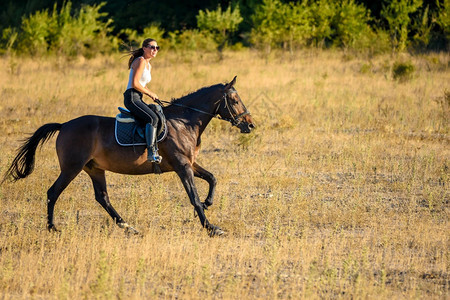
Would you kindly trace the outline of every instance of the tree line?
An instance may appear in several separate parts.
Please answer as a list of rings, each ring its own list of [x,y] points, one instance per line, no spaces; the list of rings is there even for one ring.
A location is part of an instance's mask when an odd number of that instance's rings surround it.
[[[183,1],[168,0],[164,1],[142,0],[130,1],[109,0],[108,2],[91,0],[54,1],[44,0],[14,0],[6,3],[0,17],[0,50],[2,54],[9,53],[29,55],[60,55],[93,57],[100,53],[111,53],[125,47],[139,47],[139,43],[146,37],[156,38],[166,49],[184,50],[220,51],[225,48],[239,49],[249,47],[270,51],[279,48],[291,51],[305,47],[338,48],[374,53],[435,50],[450,51],[450,0],[385,0],[381,1],[345,0],[320,0],[286,1],[281,0]]]

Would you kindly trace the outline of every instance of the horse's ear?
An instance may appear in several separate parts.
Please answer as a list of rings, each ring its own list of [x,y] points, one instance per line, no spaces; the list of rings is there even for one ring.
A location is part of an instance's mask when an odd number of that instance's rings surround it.
[[[236,81],[237,76],[235,76],[231,82],[226,85],[225,89],[227,90],[234,86],[234,85]]]

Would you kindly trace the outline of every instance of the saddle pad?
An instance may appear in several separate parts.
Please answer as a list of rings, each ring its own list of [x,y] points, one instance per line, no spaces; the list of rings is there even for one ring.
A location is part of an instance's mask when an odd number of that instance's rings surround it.
[[[115,137],[118,144],[122,146],[146,146],[146,142],[144,136],[144,131],[142,127],[137,126],[136,122],[119,122],[116,118],[115,123]]]
[[[137,123],[135,119],[126,111],[122,108],[118,108],[121,112],[116,116],[115,123],[115,137],[118,144],[122,146],[146,146],[145,133],[145,129]],[[164,115],[160,116],[161,121],[158,127],[159,130],[157,138],[157,142],[161,142],[167,136],[167,132],[166,121]]]

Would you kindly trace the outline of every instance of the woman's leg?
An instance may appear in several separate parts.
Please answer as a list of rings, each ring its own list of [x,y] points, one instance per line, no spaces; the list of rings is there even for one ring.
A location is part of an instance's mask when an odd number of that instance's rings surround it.
[[[128,109],[138,118],[146,123],[145,134],[146,141],[147,145],[148,155],[148,160],[153,162],[160,163],[162,158],[157,152],[156,137],[157,124],[158,120],[156,113],[151,110],[142,100],[142,94],[132,90],[127,90],[124,94],[124,103],[127,109]]]
[[[131,111],[137,118],[146,123],[149,123],[155,127],[157,127],[158,118],[156,114],[148,105],[143,102],[142,98],[142,94],[132,90],[131,88],[124,93],[124,103],[125,107]]]

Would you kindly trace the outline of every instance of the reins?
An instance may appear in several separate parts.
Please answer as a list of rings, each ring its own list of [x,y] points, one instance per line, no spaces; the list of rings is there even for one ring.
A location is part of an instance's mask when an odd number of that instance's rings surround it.
[[[217,114],[212,114],[208,112],[192,107],[178,103],[175,103],[163,100],[157,99],[153,100],[158,103],[160,105],[164,107],[166,107],[162,104],[165,103],[171,105],[173,105],[185,108],[202,113],[208,115],[215,117],[216,115]]]
[[[233,107],[230,107],[228,100],[227,93],[224,93],[223,98],[218,101],[219,103],[223,100],[225,104],[224,106],[228,111],[231,117],[231,119],[224,118],[217,114],[220,107],[220,105],[218,105],[214,113],[210,113],[196,108],[178,103],[175,103],[163,100],[157,99],[153,100],[156,102],[163,107],[164,107],[163,102],[170,105],[173,105],[185,108],[204,114],[220,119],[230,122],[233,126],[237,126],[242,122],[238,119],[242,117],[242,116],[249,115],[250,113],[246,108],[244,105],[244,112],[240,114],[237,114]]]

